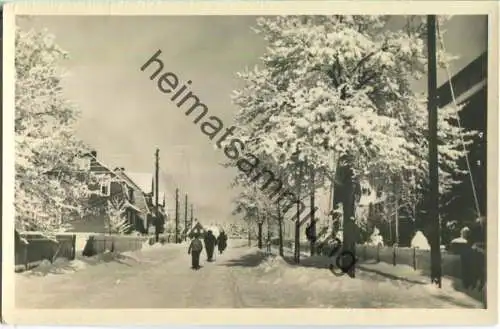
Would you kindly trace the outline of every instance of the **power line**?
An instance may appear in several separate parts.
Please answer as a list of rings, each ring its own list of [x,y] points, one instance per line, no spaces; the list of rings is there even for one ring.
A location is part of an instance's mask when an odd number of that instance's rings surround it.
[[[472,189],[475,205],[477,215],[480,217],[481,215],[478,197],[473,177],[469,158],[463,135],[461,131],[459,132],[462,146],[465,156],[466,163]],[[458,125],[458,126],[462,131],[461,121],[458,112],[458,105],[455,94],[451,78],[448,62],[444,59],[445,69],[447,74],[449,87],[450,87],[451,95],[455,110],[454,111]],[[439,42],[442,49],[445,54],[446,51],[444,42],[440,28],[439,22],[437,22],[437,29]]]

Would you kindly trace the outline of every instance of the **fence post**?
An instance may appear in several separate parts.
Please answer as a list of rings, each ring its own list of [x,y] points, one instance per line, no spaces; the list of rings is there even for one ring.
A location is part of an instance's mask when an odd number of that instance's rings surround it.
[[[24,244],[23,256],[24,260],[25,269],[27,272],[28,268],[28,244]]]
[[[415,271],[417,269],[416,258],[416,248],[414,247],[412,248],[413,252],[413,267]]]
[[[380,251],[380,246],[381,245],[377,244],[377,247],[376,251],[377,249],[376,258],[377,263],[380,262],[380,256],[379,249]]]
[[[71,260],[74,260],[76,257],[76,234],[73,234],[71,240],[72,247]]]
[[[396,266],[396,249],[397,247],[393,245],[393,256],[392,254],[393,258],[392,256],[393,260],[393,266]]]
[[[363,259],[366,260],[367,258],[366,251],[367,253],[367,246],[365,243],[363,250]]]

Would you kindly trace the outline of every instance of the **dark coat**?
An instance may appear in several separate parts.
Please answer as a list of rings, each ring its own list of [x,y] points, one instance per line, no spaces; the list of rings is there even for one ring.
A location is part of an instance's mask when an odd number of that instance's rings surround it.
[[[217,241],[217,243],[219,250],[225,250],[227,246],[227,237],[225,233],[223,232],[218,236]]]
[[[212,233],[207,233],[204,238],[205,249],[206,247],[207,251],[212,250],[213,250],[217,242],[216,238],[215,237]]]

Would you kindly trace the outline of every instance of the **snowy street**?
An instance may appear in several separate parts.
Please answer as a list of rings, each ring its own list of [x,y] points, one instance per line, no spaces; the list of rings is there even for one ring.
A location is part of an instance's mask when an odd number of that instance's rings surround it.
[[[79,260],[46,269],[40,269],[16,275],[16,306],[20,308],[250,308],[254,307],[271,308],[327,307],[342,308],[456,308],[481,308],[480,303],[446,285],[440,290],[427,284],[427,278],[407,275],[405,279],[399,279],[391,273],[395,268],[386,264],[361,264],[355,280],[345,276],[337,278],[326,269],[315,266],[314,259],[303,258],[303,264],[299,266],[292,265],[285,259],[273,256],[267,257],[255,247],[249,248],[245,240],[229,241],[229,247],[223,255],[217,255],[216,262],[206,263],[206,254],[202,254],[202,268],[197,271],[190,270],[190,258],[187,254],[187,246],[183,244],[148,248],[136,253],[90,261]]]

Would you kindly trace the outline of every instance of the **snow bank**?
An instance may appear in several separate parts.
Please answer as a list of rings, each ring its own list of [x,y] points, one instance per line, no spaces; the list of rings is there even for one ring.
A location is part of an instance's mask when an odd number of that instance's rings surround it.
[[[430,284],[429,276],[424,274],[420,271],[415,271],[412,267],[404,265],[395,265],[384,263],[360,263],[357,267],[356,275],[354,279],[346,275],[338,276],[333,275],[328,267],[333,262],[330,258],[322,256],[302,257],[300,265],[293,264],[290,257],[285,253],[286,260],[276,255],[269,256],[253,270],[258,271],[259,280],[262,284],[266,283],[283,286],[299,286],[317,295],[330,294],[337,294],[347,296],[351,293],[355,294],[363,291],[367,293],[375,289],[385,295],[394,296],[394,307],[401,307],[401,302],[395,301],[407,296],[423,300],[430,300],[434,303],[440,303],[439,300],[452,305],[467,305],[467,307],[474,307],[481,308],[482,304],[478,299],[474,299],[457,289],[457,281],[447,277],[442,278],[442,289]]]
[[[159,249],[165,246],[165,245],[158,242],[151,245],[149,242],[149,240],[146,240],[142,245],[141,251],[142,250],[155,249]]]
[[[95,263],[99,261],[95,258],[95,259],[90,258],[89,261],[82,259],[78,258],[74,260],[70,261],[65,258],[57,258],[52,264],[49,260],[44,260],[36,267],[28,271],[21,273],[21,275],[26,276],[42,276],[53,275],[68,274],[76,272],[84,269],[91,263]]]
[[[257,268],[265,273],[267,273],[275,270],[279,270],[288,269],[289,265],[288,264],[281,256],[273,255],[268,255],[270,256],[266,256],[265,260],[261,263],[259,264]]]
[[[123,260],[135,262],[139,262],[140,259],[136,252],[128,252],[120,253],[107,251],[104,253],[89,257],[85,257],[78,254],[74,260],[70,261],[64,258],[58,258],[52,263],[47,260],[42,261],[40,265],[28,271],[22,273],[21,275],[28,276],[43,276],[52,275],[69,274],[84,270],[89,266],[97,265],[97,264],[109,262],[117,260],[123,261]]]
[[[180,249],[187,248],[186,243],[174,244],[167,244],[163,245],[159,243],[151,245],[147,242],[145,242],[140,250],[119,253],[107,251],[103,253],[90,257],[85,257],[81,255],[81,252],[77,254],[76,259],[70,261],[64,258],[58,258],[52,263],[47,260],[43,260],[37,267],[19,274],[25,276],[44,276],[58,274],[69,274],[86,269],[89,266],[113,261],[117,260],[122,261],[141,262],[141,258],[140,255],[145,252],[163,249]]]

